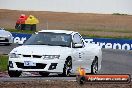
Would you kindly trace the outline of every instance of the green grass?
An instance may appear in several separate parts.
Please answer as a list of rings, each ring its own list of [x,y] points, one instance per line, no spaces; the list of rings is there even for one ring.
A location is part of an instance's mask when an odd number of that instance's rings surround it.
[[[8,56],[4,55],[0,55],[0,71],[6,71],[7,69],[8,60]]]
[[[125,36],[126,37],[118,36],[100,36],[91,34],[87,35],[82,34],[82,36],[92,38],[106,38],[119,39],[132,39],[132,37],[130,35],[129,37]]]
[[[91,31],[95,32],[93,31],[98,32],[107,32],[120,33],[132,33],[132,30],[127,30],[127,31],[123,29],[122,30],[116,29],[107,29],[109,30],[101,29],[97,29],[91,28],[93,29],[88,29],[84,28],[86,29],[79,29],[78,31],[79,33],[79,30],[84,31],[88,31],[86,32],[90,31],[91,33]],[[85,34],[81,34],[84,36],[92,38],[113,38],[122,39],[123,38],[128,39],[132,39],[132,36],[127,37],[129,36],[122,36],[124,37],[120,36],[101,36],[103,35],[99,36],[94,34],[87,34],[89,35]],[[36,32],[35,31],[25,30],[21,31],[23,30],[11,29],[5,29],[11,32],[22,33],[32,34]]]
[[[132,30],[128,30],[122,29],[123,30],[119,29],[102,29],[88,28],[87,29],[85,28],[81,29],[78,30],[82,31],[91,31],[104,32],[111,32],[124,33],[130,33],[131,32],[132,34]],[[10,29],[6,29],[6,30],[11,32],[22,33],[32,34],[37,31],[24,30]]]

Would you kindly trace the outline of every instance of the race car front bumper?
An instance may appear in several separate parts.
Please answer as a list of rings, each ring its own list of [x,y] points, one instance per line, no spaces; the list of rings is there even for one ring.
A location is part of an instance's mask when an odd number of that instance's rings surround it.
[[[33,71],[37,71],[38,72],[42,71],[52,73],[62,73],[63,71],[63,69],[65,61],[59,59],[45,60],[38,58],[40,59],[36,58],[31,58],[33,59],[29,58],[21,58],[23,59],[19,58],[9,58],[8,67],[9,65],[9,70],[14,71],[30,71],[28,72]]]

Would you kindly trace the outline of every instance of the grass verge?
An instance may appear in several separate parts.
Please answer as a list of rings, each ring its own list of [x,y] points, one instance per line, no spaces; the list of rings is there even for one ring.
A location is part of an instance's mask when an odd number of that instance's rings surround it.
[[[8,60],[8,56],[4,55],[0,55],[0,71],[6,71],[7,69]]]
[[[112,32],[113,34],[116,33],[120,34],[121,33],[125,33],[125,35],[127,35],[127,33],[132,33],[132,30],[127,31],[123,30],[117,30],[119,29],[113,30],[115,29],[111,30],[113,29],[109,30],[111,29],[108,30],[102,29],[80,29],[81,31],[78,30],[78,32],[85,32],[83,31],[88,32],[109,32],[107,33]],[[121,36],[117,35],[115,36],[109,35],[105,36],[107,35],[101,35],[93,34],[81,33],[82,35],[87,37],[94,38],[108,38],[121,39],[132,39],[132,37],[131,35],[129,36],[123,36],[119,35]],[[5,29],[8,31],[12,32],[21,33],[32,34],[36,32],[36,31],[25,30],[21,31],[23,30],[11,29]]]
[[[82,36],[92,38],[105,38],[118,39],[132,39],[132,37],[130,36],[127,37],[126,35],[125,37],[119,36],[100,36],[92,34],[87,35],[83,34],[82,35]]]

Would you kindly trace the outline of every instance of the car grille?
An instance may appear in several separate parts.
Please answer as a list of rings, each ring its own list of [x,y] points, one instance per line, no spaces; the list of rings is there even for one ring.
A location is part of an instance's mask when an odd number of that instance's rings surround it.
[[[37,58],[41,58],[43,56],[37,55],[23,55],[23,57],[30,57]]]
[[[27,69],[44,69],[46,66],[46,64],[38,63],[36,63],[36,66],[24,66],[24,63],[16,62],[16,64],[18,68]]]
[[[2,38],[4,37],[0,37],[0,43],[1,42],[9,42],[9,40],[5,38],[6,39],[2,40],[1,39]]]
[[[33,55],[33,58],[41,58],[42,56],[37,55]]]
[[[31,57],[31,55],[23,55],[23,57]]]

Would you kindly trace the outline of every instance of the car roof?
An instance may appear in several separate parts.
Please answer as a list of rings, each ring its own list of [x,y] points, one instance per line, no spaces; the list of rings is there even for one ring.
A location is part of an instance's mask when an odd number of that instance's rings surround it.
[[[0,30],[4,30],[5,29],[0,27]]]
[[[38,32],[48,32],[57,33],[61,33],[70,34],[74,33],[74,31],[62,30],[42,30]]]

